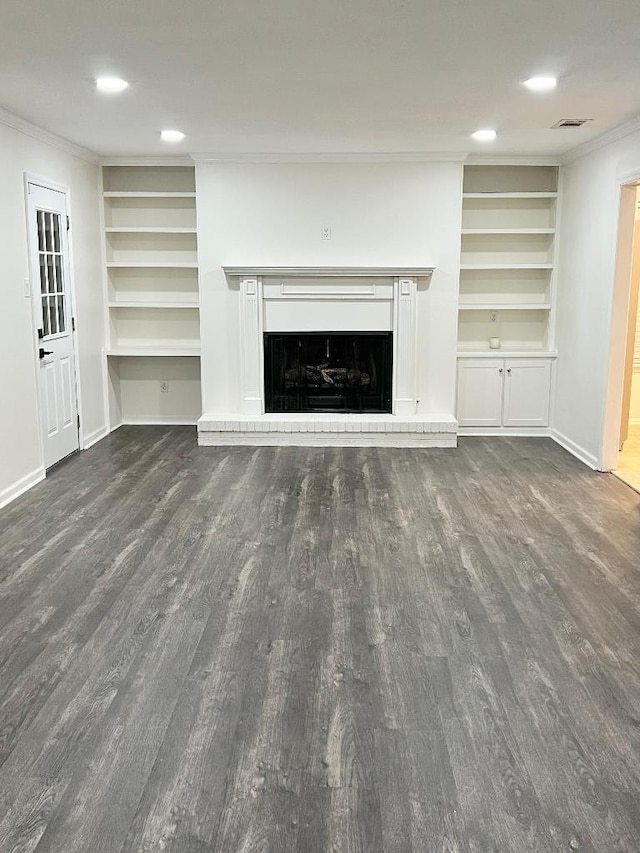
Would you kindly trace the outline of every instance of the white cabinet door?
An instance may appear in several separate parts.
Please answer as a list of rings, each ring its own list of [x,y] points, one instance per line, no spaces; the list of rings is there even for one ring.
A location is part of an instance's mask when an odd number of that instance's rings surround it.
[[[506,359],[505,364],[505,378],[503,426],[508,427],[532,426],[539,427],[548,425],[549,419],[550,386],[551,374],[551,361],[543,359]]]
[[[492,427],[501,425],[504,365],[503,359],[484,359],[463,358],[458,361],[457,419],[460,426],[473,426]]]

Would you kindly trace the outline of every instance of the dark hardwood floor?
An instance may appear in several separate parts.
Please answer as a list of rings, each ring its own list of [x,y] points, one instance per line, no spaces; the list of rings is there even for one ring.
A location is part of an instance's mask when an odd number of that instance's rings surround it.
[[[47,480],[0,512],[0,849],[4,853],[236,853],[348,851],[352,853],[519,853],[574,850],[611,853],[640,851],[640,497],[616,478],[590,471],[548,439],[462,439],[457,450],[259,448],[197,448],[193,428],[126,428],[56,469]]]

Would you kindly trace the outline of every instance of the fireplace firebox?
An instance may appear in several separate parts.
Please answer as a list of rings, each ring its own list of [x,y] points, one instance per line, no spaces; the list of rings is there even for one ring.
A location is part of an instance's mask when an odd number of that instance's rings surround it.
[[[265,404],[267,413],[290,412],[345,413],[391,413],[393,348],[391,332],[342,332],[316,333],[264,333]]]

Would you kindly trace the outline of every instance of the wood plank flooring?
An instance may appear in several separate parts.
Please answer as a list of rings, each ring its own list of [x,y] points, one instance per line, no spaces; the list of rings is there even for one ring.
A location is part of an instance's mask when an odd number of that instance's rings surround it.
[[[590,471],[548,439],[462,439],[458,450],[270,448],[197,448],[193,428],[125,428],[51,472],[49,478],[0,513],[0,845],[1,853],[259,853],[293,851],[304,853],[519,853],[576,850],[598,853],[638,853],[640,845],[640,497],[616,478]]]

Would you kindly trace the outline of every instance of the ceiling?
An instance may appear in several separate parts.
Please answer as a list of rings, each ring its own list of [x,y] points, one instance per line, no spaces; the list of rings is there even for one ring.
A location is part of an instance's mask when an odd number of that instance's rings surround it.
[[[0,0],[0,105],[35,124],[104,156],[158,156],[199,152],[266,153],[470,152],[489,154],[559,155],[640,114],[640,3],[636,0],[293,0],[189,0],[182,4],[165,0],[57,0],[56,4],[30,0]],[[97,94],[92,80],[100,74],[116,74],[130,81],[130,88],[118,96]],[[520,84],[533,73],[558,75],[558,87],[554,93],[533,95]],[[470,131],[488,126],[498,130],[497,142],[482,145],[469,139]],[[550,126],[562,118],[589,118],[594,120],[577,130],[550,130]],[[182,143],[169,145],[160,141],[159,130],[181,128],[188,135]]]

